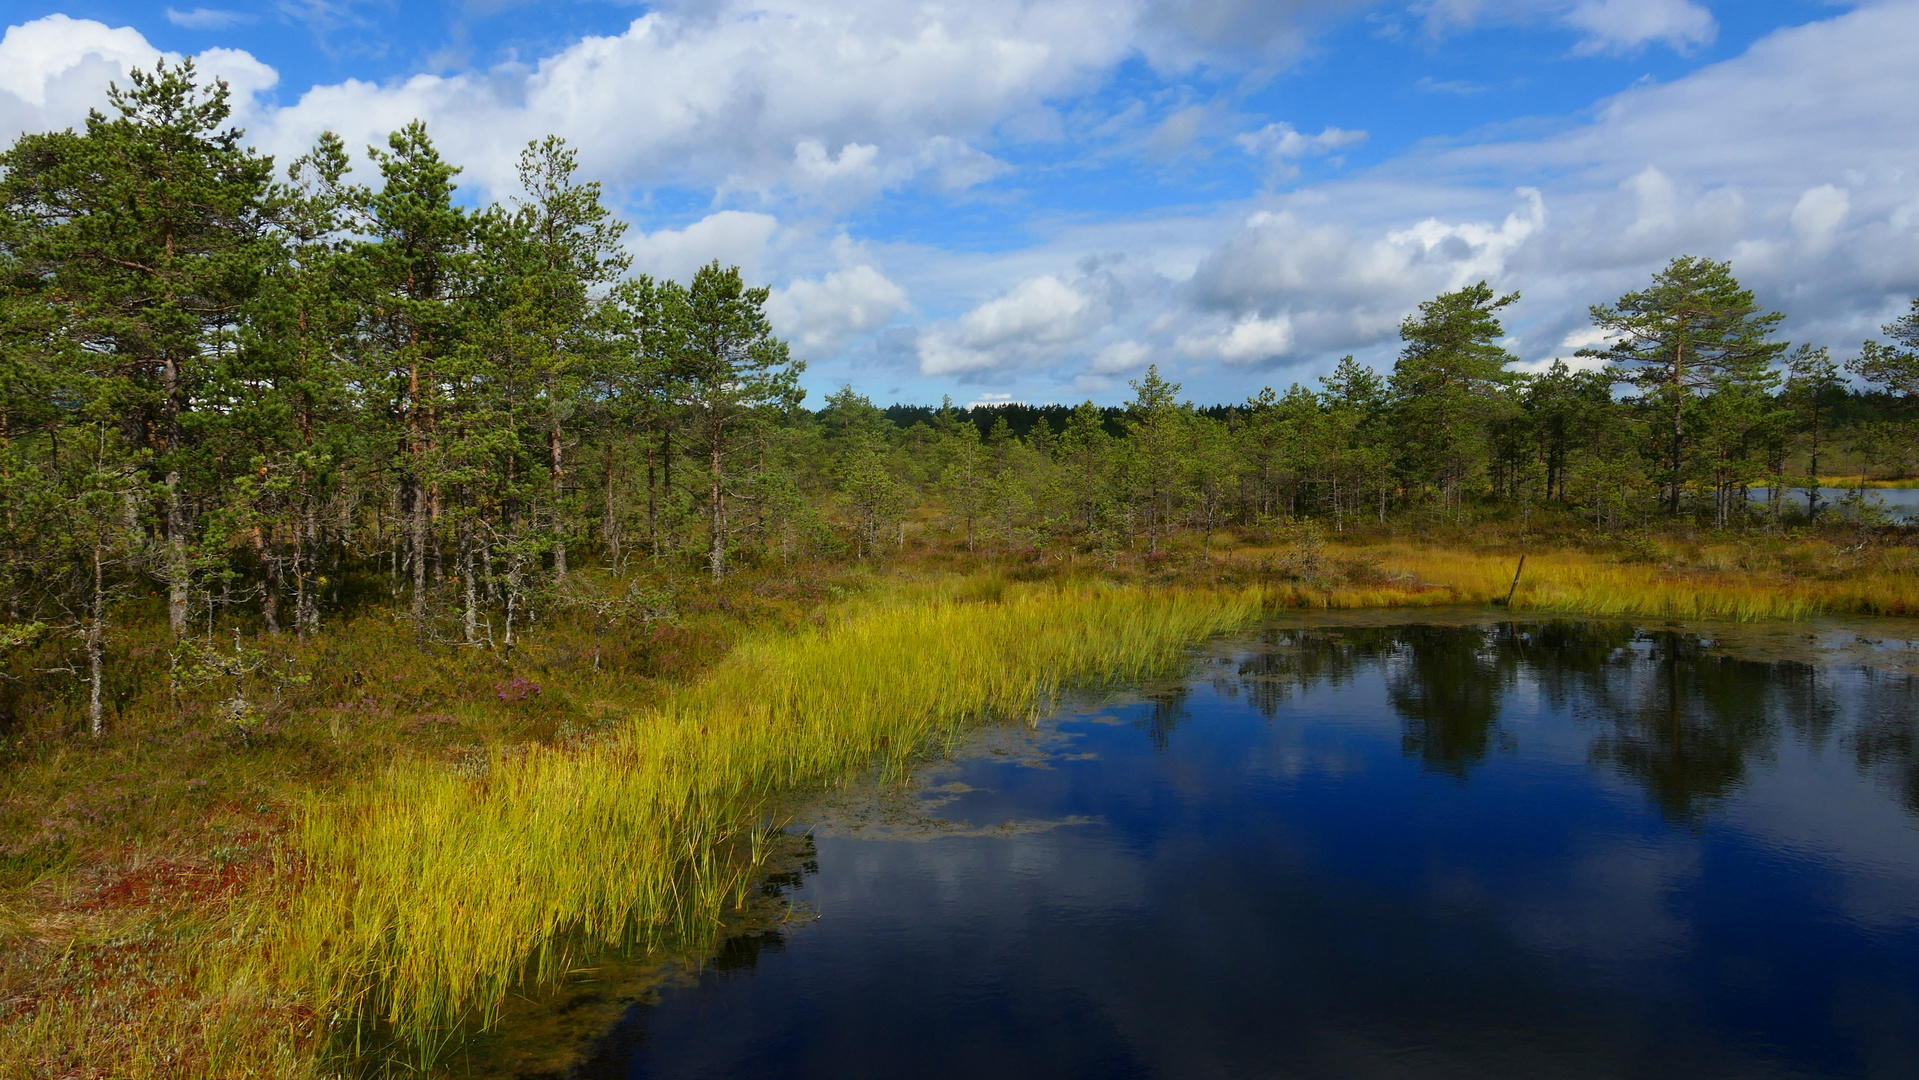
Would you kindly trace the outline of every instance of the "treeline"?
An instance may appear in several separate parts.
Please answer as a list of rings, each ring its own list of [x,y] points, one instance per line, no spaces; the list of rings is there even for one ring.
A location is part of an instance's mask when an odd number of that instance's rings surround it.
[[[266,633],[314,634],[361,589],[399,601],[418,638],[508,648],[540,603],[616,603],[565,591],[583,561],[622,572],[634,558],[717,576],[748,562],[873,557],[939,536],[968,549],[1155,553],[1176,530],[1198,532],[1313,517],[1333,527],[1555,507],[1605,525],[1659,511],[1738,528],[1779,522],[1787,488],[1809,479],[1841,426],[1899,471],[1915,469],[1913,423],[1919,384],[1919,306],[1848,365],[1872,389],[1854,392],[1825,351],[1775,341],[1779,314],[1762,310],[1722,263],[1685,257],[1592,318],[1609,335],[1602,370],[1514,374],[1498,313],[1515,300],[1481,284],[1436,297],[1403,323],[1400,358],[1385,376],[1348,358],[1318,387],[1263,392],[1239,406],[1196,409],[1151,368],[1124,407],[879,408],[849,389],[806,411],[795,362],[765,317],[767,291],[712,263],[683,284],[630,274],[618,222],[558,138],[529,145],[519,159],[519,192],[504,203],[469,209],[455,199],[457,172],[415,122],[368,152],[376,182],[354,183],[345,146],[331,134],[281,172],[231,128],[225,85],[199,81],[190,63],[136,73],[81,130],[24,135],[0,157],[0,594],[0,650],[62,632],[84,653],[94,727],[109,633],[126,598],[160,592],[176,640],[241,610]],[[1755,481],[1774,497],[1749,503]]]

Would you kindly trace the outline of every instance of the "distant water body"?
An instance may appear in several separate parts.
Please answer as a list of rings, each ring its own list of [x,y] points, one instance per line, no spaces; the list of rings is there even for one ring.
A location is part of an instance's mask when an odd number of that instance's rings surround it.
[[[819,917],[731,941],[701,976],[630,1009],[579,1075],[601,1078],[1517,1077],[1917,1077],[1919,1062],[1919,679],[1874,659],[1914,656],[1897,634],[1841,635],[1844,650],[1814,664],[1685,632],[1577,623],[1279,627],[1205,652],[1188,678],[987,735],[956,759],[928,768],[909,791],[816,813],[807,869],[775,887]]]
[[[1862,492],[1868,504],[1876,503],[1882,506],[1893,520],[1908,522],[1919,520],[1919,488],[1901,488],[1881,489],[1867,488]],[[1821,509],[1837,506],[1839,502],[1852,494],[1853,488],[1818,488]],[[1786,498],[1789,505],[1803,512],[1808,503],[1805,489],[1794,488],[1787,491]],[[1763,487],[1748,488],[1749,499],[1763,503],[1768,497],[1768,490]]]

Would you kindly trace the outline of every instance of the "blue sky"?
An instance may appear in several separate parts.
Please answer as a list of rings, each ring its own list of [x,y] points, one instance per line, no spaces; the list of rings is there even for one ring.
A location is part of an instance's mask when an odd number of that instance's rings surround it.
[[[330,128],[356,148],[419,116],[465,173],[470,198],[508,198],[517,148],[548,131],[568,137],[628,221],[637,266],[670,277],[717,257],[772,287],[775,323],[807,360],[814,395],[848,382],[879,400],[1119,401],[1147,363],[1158,363],[1198,401],[1226,401],[1321,374],[1347,351],[1389,367],[1398,320],[1433,293],[1484,278],[1525,295],[1507,323],[1514,353],[1534,367],[1586,344],[1586,306],[1614,298],[1680,253],[1726,258],[1763,299],[1789,313],[1788,336],[1850,353],[1919,291],[1919,3],[1695,0],[975,0],[963,5],[855,0],[693,0],[663,4],[291,0],[203,5],[0,3],[0,130],[75,124],[111,80],[163,53],[194,56],[235,85],[243,123],[261,149],[288,158]]]

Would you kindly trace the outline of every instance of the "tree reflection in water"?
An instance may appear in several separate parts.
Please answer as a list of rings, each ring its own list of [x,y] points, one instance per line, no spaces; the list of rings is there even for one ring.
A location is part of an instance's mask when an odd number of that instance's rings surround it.
[[[1606,624],[1549,621],[1484,625],[1269,630],[1260,637],[1261,648],[1239,662],[1235,678],[1215,678],[1214,687],[1249,701],[1269,718],[1278,716],[1295,694],[1324,685],[1348,685],[1362,669],[1376,665],[1384,676],[1388,703],[1402,724],[1402,749],[1428,769],[1466,782],[1474,768],[1516,736],[1500,727],[1506,697],[1524,684],[1557,710],[1569,710],[1592,732],[1588,756],[1638,784],[1664,816],[1675,822],[1693,822],[1742,787],[1754,767],[1773,759],[1787,734],[1816,753],[1836,744],[1850,751],[1862,772],[1878,775],[1896,787],[1906,808],[1919,814],[1919,722],[1911,708],[1919,684],[1912,676],[1728,657],[1698,634]]]
[[[1505,694],[1511,686],[1520,664],[1513,637],[1505,627],[1467,627],[1412,626],[1401,629],[1385,663],[1388,700],[1403,722],[1402,747],[1407,756],[1420,759],[1425,768],[1465,780],[1472,767],[1485,760],[1490,750]]]
[[[1741,787],[1754,757],[1771,757],[1780,728],[1777,717],[1787,696],[1780,691],[1787,680],[1803,683],[1800,665],[1764,664],[1709,655],[1699,637],[1661,630],[1642,635],[1631,662],[1607,666],[1593,681],[1584,716],[1599,729],[1591,750],[1594,761],[1608,764],[1641,784],[1669,819],[1690,821]]]
[[[1182,722],[1190,718],[1188,703],[1191,693],[1191,685],[1183,681],[1176,685],[1154,687],[1142,694],[1151,708],[1150,714],[1136,725],[1145,729],[1156,750],[1163,751],[1168,748],[1172,734]]]
[[[1853,691],[1857,696],[1858,722],[1844,737],[1861,771],[1881,776],[1897,789],[1904,807],[1919,815],[1919,718],[1914,715],[1914,702],[1919,700],[1919,679],[1911,675],[1878,672],[1869,669]]]

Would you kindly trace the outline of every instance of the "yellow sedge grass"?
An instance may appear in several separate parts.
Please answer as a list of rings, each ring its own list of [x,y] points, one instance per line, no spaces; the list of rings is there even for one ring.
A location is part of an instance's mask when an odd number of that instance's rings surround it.
[[[1609,617],[1758,620],[1799,619],[1835,614],[1919,615],[1919,575],[1907,572],[1861,574],[1850,578],[1782,581],[1756,574],[1681,572],[1650,565],[1621,564],[1574,552],[1542,552],[1529,555],[1512,602],[1513,610]],[[1517,556],[1389,548],[1379,552],[1383,565],[1436,587],[1456,603],[1487,603],[1503,600],[1512,584]]]

